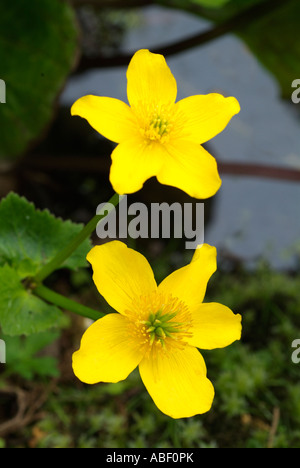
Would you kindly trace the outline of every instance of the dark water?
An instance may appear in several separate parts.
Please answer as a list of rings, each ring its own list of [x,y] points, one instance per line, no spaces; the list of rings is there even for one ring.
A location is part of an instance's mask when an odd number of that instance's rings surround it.
[[[300,125],[297,105],[280,99],[280,91],[274,78],[261,65],[242,42],[234,36],[226,36],[204,46],[167,58],[168,63],[178,82],[178,99],[195,94],[205,94],[211,92],[219,92],[225,95],[233,95],[239,100],[242,110],[232,121],[225,131],[210,142],[211,152],[221,161],[231,161],[266,164],[289,168],[300,168]],[[300,251],[300,183],[284,182],[241,176],[236,177],[224,175],[222,188],[216,197],[213,223],[205,228],[205,241],[219,248],[225,248],[232,253],[251,263],[260,257],[265,258],[276,268],[291,268],[295,263],[295,253]],[[204,30],[208,27],[209,23],[191,15],[156,7],[152,7],[141,11],[138,24],[128,33],[123,46],[123,51],[130,52],[142,48],[156,47]],[[71,80],[62,97],[62,103],[70,105],[78,98],[86,94],[104,95],[126,100],[126,90],[125,67],[115,69],[93,70]]]

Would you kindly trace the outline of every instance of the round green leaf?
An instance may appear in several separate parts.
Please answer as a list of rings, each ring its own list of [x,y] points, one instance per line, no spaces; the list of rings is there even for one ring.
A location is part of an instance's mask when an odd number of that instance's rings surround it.
[[[9,265],[17,271],[19,278],[23,279],[29,276],[33,276],[75,237],[81,230],[83,226],[54,217],[48,210],[36,210],[35,206],[24,198],[14,193],[10,193],[7,197],[2,200],[0,204],[0,266]],[[74,270],[78,268],[87,266],[86,256],[91,247],[90,240],[86,240],[65,262],[62,267]]]
[[[53,115],[54,105],[67,77],[74,66],[77,50],[77,40],[78,34],[74,11],[64,0],[16,0],[9,2],[0,2],[0,57],[1,61],[0,74],[2,96],[5,90],[6,104],[0,97],[0,126],[1,130],[0,149],[0,158],[15,158],[23,153],[41,134],[45,130]]]
[[[62,323],[63,313],[56,307],[48,304],[25,289],[16,271],[7,265],[0,267],[0,326],[3,333],[9,335],[28,335],[40,332]]]

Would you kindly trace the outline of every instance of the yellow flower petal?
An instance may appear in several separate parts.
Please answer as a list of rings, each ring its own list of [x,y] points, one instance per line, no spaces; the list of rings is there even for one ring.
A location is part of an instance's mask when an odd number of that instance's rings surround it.
[[[218,173],[217,165],[216,161],[204,148],[197,144],[189,141],[181,140],[174,140],[165,145],[165,151],[166,155],[164,159],[164,165],[157,175],[157,178],[160,183],[176,187],[184,191],[192,197],[200,199],[205,199],[214,195],[219,189],[222,183]]]
[[[128,82],[127,89],[128,101],[132,107],[140,107],[141,105],[146,108],[156,103],[168,105],[169,104],[174,104],[177,96],[177,86],[176,81],[169,68],[163,56],[158,54],[154,54],[144,49],[135,53],[129,65],[127,72],[127,78]]]
[[[158,288],[159,292],[164,292],[178,298],[186,304],[191,313],[198,310],[204,299],[208,281],[217,268],[216,261],[216,249],[206,244],[204,244],[196,249],[193,259],[190,264],[177,270],[164,279]]]
[[[164,154],[163,153],[160,144],[156,142],[148,143],[136,138],[136,139],[124,142],[116,147],[111,156],[112,160],[112,164],[110,172],[110,181],[115,191],[120,195],[133,193],[141,189],[146,180],[156,175],[162,166]]]
[[[129,309],[134,299],[144,295],[150,294],[158,288],[151,268],[145,257],[139,253],[127,247],[123,242],[117,241],[112,241],[100,246],[94,247],[87,256],[87,260],[92,264],[94,274],[93,278],[96,286],[99,292],[114,309],[123,314]]]
[[[82,381],[89,384],[94,384],[100,382],[117,382],[126,379],[129,374],[137,367],[143,356],[128,336],[127,331],[127,318],[118,314],[109,314],[90,326],[82,337],[80,349],[73,354],[73,370],[76,376]]]
[[[156,359],[152,357],[145,357],[141,362],[139,366],[140,373],[142,380],[154,402],[161,411],[167,415],[175,419],[189,417],[209,411],[213,402],[214,394],[213,386],[206,376],[206,367],[203,359],[200,353],[193,347],[187,346],[182,350],[177,350],[169,354],[161,352]]]
[[[241,317],[239,314],[235,314],[226,306],[216,303],[202,303],[198,310],[192,313],[192,327],[190,331],[194,334],[192,337],[187,339],[187,342],[191,345],[203,349],[223,348],[240,339],[241,335]]]
[[[233,116],[240,112],[240,106],[237,100],[233,97],[226,98],[219,94],[209,94],[207,95],[197,95],[186,98],[176,103],[175,107],[181,119],[185,121],[185,124],[181,132],[181,138],[192,141],[196,143],[201,144],[211,139],[224,130],[227,125]]]
[[[79,116],[86,119],[95,130],[105,137],[117,143],[131,138],[138,133],[134,114],[129,106],[125,103],[117,99],[106,97],[88,95],[81,98],[74,103],[71,109],[71,114]]]

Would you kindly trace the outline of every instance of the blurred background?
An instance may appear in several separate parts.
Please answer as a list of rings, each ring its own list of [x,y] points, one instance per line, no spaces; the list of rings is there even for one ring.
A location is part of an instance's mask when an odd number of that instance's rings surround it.
[[[203,352],[217,395],[212,409],[207,415],[174,421],[159,412],[144,389],[137,371],[125,382],[88,387],[76,380],[72,372],[70,359],[88,322],[70,314],[66,327],[27,337],[7,337],[7,364],[0,368],[0,447],[74,447],[136,448],[140,447],[195,448],[300,448],[300,365],[292,361],[292,342],[300,337],[300,134],[299,130],[300,106],[292,101],[293,81],[300,78],[299,0],[75,0],[67,2],[57,0],[31,1],[17,0],[12,4],[0,3],[0,78],[6,82],[6,103],[0,104],[0,198],[13,191],[25,197],[39,209],[47,209],[56,216],[84,224],[93,217],[99,204],[108,200],[114,194],[108,179],[112,144],[99,135],[82,119],[70,116],[70,106],[85,94],[109,96],[126,101],[126,68],[135,51],[143,47],[164,55],[177,81],[179,99],[195,94],[219,92],[225,96],[235,96],[241,104],[241,111],[223,132],[205,145],[217,160],[223,184],[217,196],[205,201],[205,241],[218,248],[218,271],[210,281],[206,301],[222,302],[243,316],[243,339],[223,350]],[[192,252],[186,251],[182,240],[129,240],[132,246],[146,255],[154,269],[158,281],[190,260]],[[52,276],[49,283],[56,290],[88,306],[108,310],[107,306],[96,291],[88,268],[77,272],[62,271]],[[179,190],[164,186],[151,178],[139,193],[128,196],[128,201],[195,202]]]

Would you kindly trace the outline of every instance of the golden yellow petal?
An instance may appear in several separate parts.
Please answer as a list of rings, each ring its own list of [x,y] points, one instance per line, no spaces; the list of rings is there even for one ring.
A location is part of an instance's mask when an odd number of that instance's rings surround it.
[[[147,143],[140,138],[134,138],[136,139],[124,142],[117,146],[111,155],[112,159],[112,164],[110,172],[110,181],[115,191],[121,195],[134,193],[142,188],[146,180],[157,174],[163,165],[164,155],[160,144],[156,142]]]
[[[173,186],[182,190],[192,197],[199,199],[205,199],[214,195],[219,189],[222,183],[219,175],[216,160],[204,148],[197,144],[189,141],[179,139],[170,141],[165,144],[165,151],[164,164],[157,176],[158,181],[163,184]]]
[[[152,107],[154,103],[167,105],[175,103],[177,92],[177,86],[176,81],[163,56],[159,54],[152,54],[149,50],[143,49],[135,53],[129,65],[127,72],[127,78],[128,82],[127,89],[128,101],[132,107],[148,106]]]
[[[201,144],[211,139],[224,130],[233,116],[240,112],[240,106],[237,100],[233,97],[226,98],[219,94],[213,93],[214,94],[190,96],[176,103],[175,108],[178,113],[180,120],[185,122],[185,124],[182,128],[180,138],[191,141]]]
[[[143,356],[127,333],[127,318],[118,314],[108,314],[90,326],[84,334],[81,341],[80,349],[73,354],[73,370],[76,376],[83,382],[90,384],[94,384],[100,382],[117,382],[126,379],[129,374],[137,367]]]
[[[127,247],[125,243],[118,241],[112,241],[102,245],[94,247],[90,252],[87,257],[93,268],[93,278],[98,291],[113,308],[122,314],[129,309],[134,299],[144,295],[150,294],[158,288],[151,268],[145,257],[139,253]]]
[[[135,117],[130,107],[125,103],[117,99],[106,97],[88,95],[81,98],[75,102],[71,109],[71,114],[79,116],[87,120],[89,123],[95,130],[108,139],[117,143],[128,140],[138,133],[138,129]]]
[[[204,243],[203,245],[198,247],[190,264],[177,270],[164,279],[158,288],[159,292],[171,295],[178,298],[186,304],[191,313],[198,310],[204,299],[207,287],[207,284],[211,276],[216,270],[216,248]]]
[[[194,348],[187,345],[183,350],[175,350],[170,354],[162,352],[153,356],[144,357],[139,366],[140,374],[144,384],[157,407],[165,414],[175,419],[189,417],[209,411],[212,405],[214,394],[213,386],[206,376],[206,368],[205,363],[199,351]]]
[[[223,348],[229,345],[235,341],[241,339],[241,317],[239,314],[235,314],[227,307],[221,304],[215,303],[204,303],[199,306],[199,309],[192,312],[192,326],[190,330],[193,334],[193,336],[187,340],[190,345],[203,349]]]

